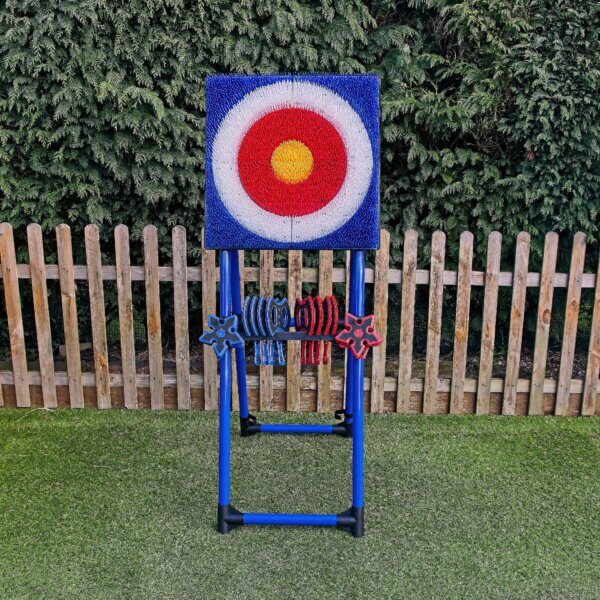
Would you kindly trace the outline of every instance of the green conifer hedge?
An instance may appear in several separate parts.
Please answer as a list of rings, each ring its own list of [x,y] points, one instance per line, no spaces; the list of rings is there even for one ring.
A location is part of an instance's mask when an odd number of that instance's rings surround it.
[[[393,261],[400,258],[403,228],[416,227],[425,233],[438,227],[448,232],[450,260],[455,258],[458,236],[463,229],[474,231],[479,254],[483,257],[485,235],[494,228],[502,231],[508,248],[519,229],[539,235],[547,231],[585,231],[594,245],[600,236],[600,4],[595,0],[369,0],[128,0],[7,0],[0,9],[0,221],[9,220],[17,228],[36,220],[49,232],[57,223],[69,222],[79,233],[88,222],[100,223],[107,239],[115,224],[125,222],[138,239],[145,223],[157,224],[168,257],[168,230],[177,223],[198,231],[203,219],[204,79],[212,72],[376,72],[381,75],[383,136],[382,187],[382,224],[393,232]],[[198,235],[192,241],[192,252],[198,252]]]

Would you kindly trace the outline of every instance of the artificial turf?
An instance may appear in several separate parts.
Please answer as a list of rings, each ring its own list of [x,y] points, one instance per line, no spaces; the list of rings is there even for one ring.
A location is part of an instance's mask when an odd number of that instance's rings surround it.
[[[216,502],[217,414],[199,412],[49,411],[0,411],[0,597],[5,598],[278,598],[600,598],[600,419],[470,417],[368,416],[366,420],[366,536],[359,540],[337,529],[244,527],[222,536],[215,531]],[[259,436],[233,439],[233,504],[245,510],[338,512],[350,506],[350,440],[334,437]],[[313,415],[262,414],[264,420],[323,422],[327,418]]]

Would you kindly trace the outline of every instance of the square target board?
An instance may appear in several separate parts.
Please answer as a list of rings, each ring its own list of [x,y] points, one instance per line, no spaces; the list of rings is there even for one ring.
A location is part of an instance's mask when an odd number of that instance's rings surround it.
[[[206,92],[206,247],[214,249],[375,249],[379,243],[379,78],[374,75],[217,75],[208,77]]]

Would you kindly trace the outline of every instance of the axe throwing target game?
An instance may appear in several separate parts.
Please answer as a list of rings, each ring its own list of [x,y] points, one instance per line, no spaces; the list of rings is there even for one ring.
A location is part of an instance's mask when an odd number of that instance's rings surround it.
[[[206,99],[206,247],[220,250],[220,315],[211,315],[200,341],[212,347],[220,362],[218,531],[225,533],[240,525],[298,525],[339,527],[360,538],[364,532],[364,443],[363,439],[364,361],[371,347],[381,344],[381,337],[374,329],[374,316],[365,314],[365,251],[379,246],[379,81],[375,75],[217,75],[207,78]],[[352,445],[352,499],[349,507],[336,514],[243,512],[234,507],[230,495],[230,426],[232,385],[238,385],[241,436],[263,433],[284,434],[333,434],[348,439]],[[248,411],[245,344],[252,344],[255,365],[285,365],[284,341],[300,341],[302,365],[331,361],[331,343],[347,350],[345,408],[334,415],[342,421],[327,425],[259,423]],[[348,313],[341,314],[340,307],[346,305],[332,296],[320,297],[314,293],[300,298],[249,296],[241,301],[238,249],[351,250]],[[232,382],[232,354],[236,362],[238,381]]]

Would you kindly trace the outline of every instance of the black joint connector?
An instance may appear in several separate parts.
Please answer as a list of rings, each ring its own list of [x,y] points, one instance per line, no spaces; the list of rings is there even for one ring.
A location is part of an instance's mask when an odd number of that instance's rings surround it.
[[[240,418],[240,432],[242,437],[248,437],[254,434],[259,433],[260,429],[260,423],[259,425],[256,418],[254,415],[250,415],[245,418]]]
[[[333,425],[333,433],[340,436],[348,438],[352,437],[352,421],[351,423],[352,415],[344,415],[344,419],[341,423]],[[336,411],[336,418],[340,418],[337,416],[339,411]]]
[[[217,528],[220,533],[224,534],[228,533],[233,529],[242,525],[243,523],[243,513],[234,508],[230,505],[218,505],[218,523]]]
[[[345,531],[349,532],[355,537],[364,537],[364,507],[353,507],[337,515],[337,526]]]
[[[333,425],[333,433],[342,437],[348,438],[352,436],[352,428],[351,423],[345,421],[341,423]]]

